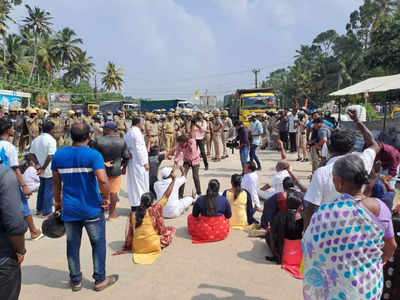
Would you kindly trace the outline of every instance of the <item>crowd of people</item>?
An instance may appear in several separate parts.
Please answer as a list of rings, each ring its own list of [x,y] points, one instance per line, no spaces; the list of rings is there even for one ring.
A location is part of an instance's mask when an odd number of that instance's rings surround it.
[[[303,278],[304,299],[397,299],[400,275],[392,270],[399,262],[399,253],[396,249],[396,220],[392,218],[393,202],[395,194],[394,182],[400,162],[400,152],[392,146],[376,142],[371,133],[352,110],[349,114],[364,138],[363,152],[353,152],[354,140],[351,133],[337,128],[334,119],[316,112],[308,115],[306,111],[284,110],[259,116],[253,113],[249,117],[249,126],[238,120],[233,123],[227,112],[216,109],[211,113],[197,112],[190,114],[171,111],[166,115],[154,113],[133,116],[129,126],[122,112],[107,114],[103,118],[84,116],[79,112],[71,112],[66,120],[57,108],[46,118],[31,108],[29,116],[12,109],[0,119],[0,258],[1,270],[10,280],[0,285],[0,294],[17,300],[21,286],[20,266],[26,252],[23,236],[28,226],[32,240],[40,240],[44,235],[35,225],[28,203],[28,197],[37,191],[36,215],[50,219],[55,211],[61,211],[67,238],[67,257],[72,291],[78,291],[83,287],[79,255],[83,226],[87,231],[93,251],[94,290],[101,291],[117,282],[118,275],[106,275],[106,221],[116,219],[122,176],[126,175],[130,212],[124,247],[117,255],[132,251],[134,263],[151,265],[166,247],[173,242],[176,228],[165,225],[164,218],[179,218],[193,205],[192,212],[187,219],[188,230],[194,244],[222,241],[228,237],[231,229],[245,230],[263,237],[273,254],[265,259],[280,264],[297,278]],[[239,148],[242,171],[231,176],[231,187],[222,188],[218,179],[209,180],[206,192],[202,193],[199,174],[201,162],[207,172],[212,153],[215,164],[229,156],[229,147]],[[267,183],[259,182],[258,172],[263,170],[257,151],[267,148],[281,152],[282,159],[276,163],[276,172]],[[308,189],[301,183],[293,172],[287,159],[286,151],[297,152],[299,162],[311,160],[313,173]],[[185,184],[191,169],[195,191],[185,193]],[[160,167],[164,160],[171,160],[171,167]],[[28,137],[18,129],[28,127]]]

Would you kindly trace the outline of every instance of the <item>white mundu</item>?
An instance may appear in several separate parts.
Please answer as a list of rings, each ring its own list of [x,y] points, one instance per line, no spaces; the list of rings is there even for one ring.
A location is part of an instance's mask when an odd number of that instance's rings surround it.
[[[125,136],[124,139],[131,154],[132,154],[132,158],[129,161],[127,171],[127,181],[128,193],[129,201],[131,206],[136,207],[140,205],[140,199],[143,194],[149,191],[149,172],[145,170],[144,164],[145,165],[149,163],[148,158],[148,154],[143,134],[139,128],[133,125],[132,127]]]
[[[186,181],[186,177],[177,177],[175,181],[173,189],[167,203],[163,208],[163,217],[168,218],[175,218],[179,216],[185,212],[190,206],[193,202],[193,197],[185,197],[179,200],[179,189]],[[168,167],[164,167],[161,171],[162,180],[157,181],[154,185],[154,189],[156,193],[158,202],[162,197],[172,181],[169,177],[173,168]]]

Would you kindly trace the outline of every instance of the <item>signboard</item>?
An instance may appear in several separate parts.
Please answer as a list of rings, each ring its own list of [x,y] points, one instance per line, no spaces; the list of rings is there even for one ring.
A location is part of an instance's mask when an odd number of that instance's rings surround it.
[[[17,96],[12,96],[8,95],[0,94],[0,104],[3,108],[7,109],[14,108],[20,108],[22,105],[22,98]]]
[[[50,101],[49,102],[50,109],[58,108],[64,113],[71,109],[71,95],[69,94],[54,93],[50,93],[49,96]]]
[[[31,94],[17,91],[4,90],[0,90],[0,105],[5,108],[7,109],[12,108],[18,108],[22,106],[22,98],[28,98],[28,103],[31,96]]]

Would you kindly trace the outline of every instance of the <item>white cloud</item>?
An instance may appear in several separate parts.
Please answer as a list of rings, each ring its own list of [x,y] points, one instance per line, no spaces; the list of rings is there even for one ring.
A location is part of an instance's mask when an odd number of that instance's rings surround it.
[[[275,1],[273,4],[272,10],[275,16],[279,21],[280,25],[291,25],[295,24],[296,20],[295,12],[293,6],[287,3],[286,3]]]
[[[87,0],[86,4],[82,6],[71,5],[70,1],[38,0],[26,0],[29,4],[37,5],[50,11],[53,16],[56,28],[67,27],[73,28],[84,41],[90,55],[94,57],[97,69],[101,71],[108,60],[113,60],[123,69],[126,76],[125,90],[128,95],[131,90],[148,86],[167,86],[163,81],[207,73],[213,73],[218,70],[217,49],[217,43],[211,28],[202,17],[189,14],[185,9],[173,0],[115,0],[111,2],[104,0]],[[18,14],[25,14],[19,8]]]
[[[259,0],[214,0],[217,5],[226,16],[231,18],[240,23],[239,26],[258,26],[263,23],[272,22],[277,25],[291,25],[295,23],[294,4],[290,4],[284,0],[275,1]]]

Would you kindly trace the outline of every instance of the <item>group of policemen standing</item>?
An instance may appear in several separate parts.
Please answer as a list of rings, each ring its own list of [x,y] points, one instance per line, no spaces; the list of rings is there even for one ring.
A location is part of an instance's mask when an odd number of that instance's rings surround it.
[[[71,142],[69,134],[71,125],[75,123],[87,123],[92,129],[93,139],[103,135],[103,131],[102,126],[105,121],[114,121],[118,125],[118,129],[123,136],[127,129],[124,113],[119,110],[115,115],[110,111],[107,112],[105,116],[98,115],[90,116],[88,113],[84,114],[79,110],[75,111],[69,110],[66,115],[62,115],[61,109],[57,108],[52,109],[49,114],[44,110],[36,108],[29,108],[25,109],[19,108],[10,108],[8,111],[2,112],[2,115],[7,115],[13,124],[15,132],[12,143],[16,146],[20,153],[23,153],[30,145],[33,139],[35,139],[41,133],[41,127],[45,120],[51,121],[55,124],[54,133],[54,137],[57,142],[57,147],[59,147],[70,144]]]
[[[185,112],[171,109],[170,111],[158,110],[144,113],[145,124],[143,133],[148,147],[157,146],[162,150],[169,152],[173,152],[176,144],[176,138],[181,135],[193,138],[202,143],[205,152],[203,156],[210,156],[214,154],[213,161],[218,161],[228,157],[228,150],[226,146],[229,139],[233,138],[234,134],[234,128],[228,112],[216,109],[211,113],[206,113],[202,111]],[[50,120],[55,124],[54,135],[58,147],[71,144],[69,133],[71,125],[75,123],[86,123],[92,128],[92,136],[94,139],[103,135],[103,126],[106,121],[113,121],[117,124],[121,137],[127,132],[128,124],[123,111],[117,111],[114,115],[111,111],[107,111],[104,115],[98,114],[92,116],[79,110],[76,111],[70,110],[63,114],[59,108],[54,108],[48,113],[44,110],[37,108],[11,108],[3,115],[8,115],[14,126],[15,134],[12,142],[22,154],[30,145],[33,139],[40,135],[41,127],[45,120]],[[193,136],[194,129],[196,128],[196,124],[202,128],[202,134]]]
[[[228,153],[226,145],[228,139],[232,138],[234,134],[233,126],[227,110],[222,112],[217,108],[211,113],[204,113],[203,111],[185,112],[178,112],[172,109],[166,115],[161,111],[157,111],[150,113],[145,113],[145,123],[144,130],[145,140],[148,147],[154,146],[158,146],[168,152],[173,152],[176,142],[176,138],[181,135],[196,139],[197,143],[205,146],[199,146],[201,152],[207,152],[202,154],[204,160],[205,156],[210,156],[214,148],[214,156],[213,161],[218,161],[228,157]],[[199,128],[199,134],[194,133]],[[206,159],[205,164],[207,168]]]

